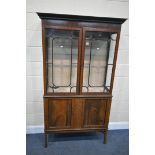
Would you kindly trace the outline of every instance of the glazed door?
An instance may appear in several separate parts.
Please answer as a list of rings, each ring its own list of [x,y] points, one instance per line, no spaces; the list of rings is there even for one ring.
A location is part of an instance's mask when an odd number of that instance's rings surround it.
[[[61,93],[70,94],[70,93],[77,94],[79,91],[79,77],[77,76],[81,73],[79,73],[80,63],[79,64],[81,45],[81,36],[82,32],[80,28],[73,28],[57,27],[51,28],[53,27],[45,27],[45,54],[45,61],[44,65],[46,69],[45,72],[45,85],[47,94],[52,94],[52,95]]]
[[[112,81],[112,75],[114,75],[114,56],[116,49],[117,32],[111,32],[101,29],[88,28],[84,28],[83,31],[83,41],[82,50],[83,58],[81,64],[82,65],[81,72],[81,87],[80,89],[82,94],[96,93],[100,93],[100,94],[104,93],[108,93],[111,91]]]

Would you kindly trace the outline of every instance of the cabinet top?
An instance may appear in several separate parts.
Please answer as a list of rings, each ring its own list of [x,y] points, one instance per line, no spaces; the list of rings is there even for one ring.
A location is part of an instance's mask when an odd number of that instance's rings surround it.
[[[72,15],[66,14],[61,14],[45,13],[41,13],[37,12],[38,16],[42,19],[56,20],[60,20],[75,21],[91,22],[104,23],[119,24],[125,23],[124,22],[128,19],[122,18],[115,18],[103,17],[87,16]]]

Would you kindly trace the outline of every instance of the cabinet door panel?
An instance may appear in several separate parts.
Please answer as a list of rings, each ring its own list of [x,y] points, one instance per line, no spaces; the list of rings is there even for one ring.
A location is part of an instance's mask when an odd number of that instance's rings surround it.
[[[106,106],[107,100],[95,99],[87,99],[85,100],[84,113],[84,127],[103,127],[104,125],[104,121],[106,113]]]
[[[50,99],[49,101],[48,110],[48,122],[49,128],[66,128],[71,126],[71,110],[72,112],[71,105],[71,100],[69,99],[53,99],[55,100]]]

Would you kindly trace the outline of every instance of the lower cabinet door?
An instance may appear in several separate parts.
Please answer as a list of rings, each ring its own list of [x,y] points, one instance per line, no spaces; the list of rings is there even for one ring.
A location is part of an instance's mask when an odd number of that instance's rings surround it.
[[[57,99],[46,99],[44,103],[45,117],[45,128],[48,129],[72,129],[93,128],[103,128],[104,126],[106,115],[107,101],[109,100],[105,99],[94,99],[74,98],[68,99],[64,98],[61,98]]]
[[[71,127],[71,118],[72,104],[72,100],[70,99],[49,99],[48,102],[48,116],[47,114],[48,120],[48,128],[67,128]]]
[[[84,109],[84,127],[87,128],[100,128],[104,127],[105,118],[106,114],[106,108],[107,100],[105,99],[87,99],[85,100]]]

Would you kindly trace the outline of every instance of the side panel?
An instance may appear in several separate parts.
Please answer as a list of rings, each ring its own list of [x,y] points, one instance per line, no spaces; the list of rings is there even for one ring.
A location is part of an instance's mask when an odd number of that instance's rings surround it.
[[[48,129],[48,98],[44,98],[44,122],[45,130]]]
[[[109,120],[110,116],[111,106],[112,98],[109,98],[107,103],[106,110],[105,123],[104,127],[107,129],[108,129]]]

